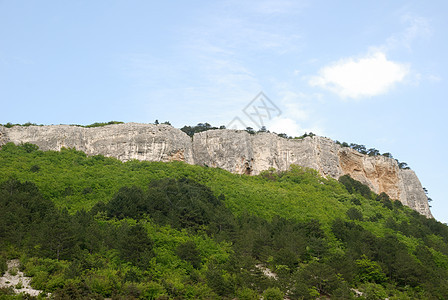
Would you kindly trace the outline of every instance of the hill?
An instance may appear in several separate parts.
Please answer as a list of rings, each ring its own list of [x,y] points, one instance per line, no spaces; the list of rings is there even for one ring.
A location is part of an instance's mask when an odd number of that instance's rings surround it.
[[[377,194],[386,193],[390,198],[398,200],[427,217],[432,217],[425,192],[416,174],[403,163],[398,163],[388,152],[381,155],[374,149],[366,150],[364,146],[344,143],[339,143],[327,138],[311,135],[294,138],[281,137],[274,133],[237,130],[215,129],[207,125],[179,130],[167,124],[139,124],[135,123],[119,124],[115,122],[97,123],[84,127],[69,125],[36,126],[32,125],[0,127],[0,146],[6,142],[36,144],[43,150],[59,150],[64,147],[83,151],[89,155],[102,155],[116,158],[124,162],[134,159],[145,161],[181,161],[191,164],[221,168],[233,173],[256,175],[271,168],[281,171],[287,171],[292,164],[317,170],[323,177],[330,176],[336,179],[347,174],[366,185]]]
[[[180,299],[257,299],[262,295],[267,299],[313,299],[326,295],[334,299],[349,299],[359,292],[367,299],[448,299],[448,227],[390,199],[385,193],[375,194],[365,185],[347,175],[338,180],[322,177],[317,171],[293,165],[288,171],[269,170],[254,176],[233,174],[225,170],[176,162],[121,161],[99,155],[89,156],[77,150],[64,148],[60,151],[40,151],[37,146],[30,144],[16,145],[9,143],[0,148],[0,271],[5,272],[7,260],[20,258],[22,272],[31,277],[31,287],[51,294],[57,299],[111,298]],[[6,298],[15,298],[5,287],[1,292]]]

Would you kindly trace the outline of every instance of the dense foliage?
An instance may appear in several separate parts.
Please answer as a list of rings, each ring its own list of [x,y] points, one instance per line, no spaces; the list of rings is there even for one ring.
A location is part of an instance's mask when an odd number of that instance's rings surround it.
[[[258,176],[239,176],[222,170],[189,165],[178,162],[169,163],[132,161],[125,163],[101,156],[87,157],[84,153],[71,149],[43,152],[29,144],[20,145],[6,144],[0,151],[0,272],[4,273],[8,259],[20,258],[22,271],[32,278],[32,286],[52,295],[56,299],[112,298],[177,299],[274,299],[315,299],[323,294],[335,299],[351,299],[358,292],[366,299],[448,299],[448,227],[432,219],[427,219],[384,194],[378,195],[348,176],[341,177],[339,181],[319,176],[315,170],[294,167],[288,172],[266,171]],[[15,298],[6,289],[0,291],[4,298]]]

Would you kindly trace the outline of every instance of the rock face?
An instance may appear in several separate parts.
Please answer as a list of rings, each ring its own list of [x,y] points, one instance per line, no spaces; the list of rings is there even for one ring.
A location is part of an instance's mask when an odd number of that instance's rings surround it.
[[[193,140],[193,151],[195,164],[206,165],[213,167],[219,167],[240,174],[249,174],[256,175],[265,170],[273,168],[284,171],[288,169],[293,164],[311,168],[318,170],[322,175],[337,178],[342,174],[339,169],[338,156],[339,146],[329,139],[321,138],[308,138],[301,140],[290,140],[278,137],[277,135],[269,133],[259,133],[255,135],[251,135],[244,131],[228,130],[211,130],[194,135]]]
[[[16,143],[32,143],[38,145],[41,150],[54,150],[59,151],[62,147],[71,148],[75,148],[84,152],[89,155],[94,155],[101,154],[105,156],[118,158],[119,160],[126,161],[134,159],[141,160],[169,162],[168,161],[178,160],[193,164],[193,159],[191,143],[191,139],[181,131],[168,125],[150,125],[144,124],[128,123],[92,128],[85,128],[76,126],[64,125],[38,126],[31,126],[27,127],[17,126],[10,128],[3,128],[6,143],[8,141]]]
[[[395,160],[381,156],[367,156],[349,148],[343,148],[329,139],[315,136],[302,139],[285,139],[270,133],[260,133],[252,135],[245,131],[229,130],[212,130],[195,134],[193,140],[183,132],[168,125],[160,125],[128,123],[94,128],[87,128],[65,125],[39,126],[5,128],[0,126],[0,146],[6,142],[23,143],[28,142],[38,145],[41,150],[59,150],[63,147],[73,147],[90,155],[100,154],[126,161],[133,159],[166,162],[176,160],[183,161],[187,163],[217,167],[239,174],[256,175],[265,170],[273,168],[283,171],[287,170],[294,164],[315,169],[322,175],[334,178],[347,174],[367,185],[376,193],[386,192],[392,199],[396,199],[427,217],[432,217],[426,196],[419,180],[413,170],[400,170]]]

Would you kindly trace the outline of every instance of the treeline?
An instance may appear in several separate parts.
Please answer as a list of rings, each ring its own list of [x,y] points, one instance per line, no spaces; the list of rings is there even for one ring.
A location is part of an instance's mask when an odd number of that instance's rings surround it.
[[[23,124],[14,124],[10,122],[9,122],[5,124],[0,124],[0,125],[5,127],[7,128],[11,128],[15,126],[21,126],[25,127],[34,126],[44,126],[43,124],[39,124],[28,122],[27,122]]]
[[[222,125],[219,127],[215,127],[211,125],[208,123],[199,123],[195,126],[188,126],[186,125],[180,129],[180,130],[184,132],[191,137],[193,137],[194,134],[210,130],[219,129],[225,129],[227,128],[223,125]]]
[[[185,126],[181,128],[181,130],[191,137],[195,134],[198,133],[210,130],[221,129],[226,129],[226,126],[222,125],[218,127],[213,126],[206,122],[207,123],[199,123],[195,126],[189,126],[185,125]],[[262,126],[257,130],[252,127],[246,127],[244,130],[250,134],[263,133],[270,133],[270,131],[265,127],[267,126]],[[311,137],[315,136],[315,134],[311,132],[310,133],[306,133],[298,137],[291,137],[284,133],[274,133],[276,134],[280,137],[288,139],[302,139],[306,137]]]
[[[393,158],[392,154],[388,152],[384,153],[382,153],[378,150],[374,148],[368,148],[367,150],[366,146],[353,143],[347,144],[349,143],[344,142],[340,142],[336,140],[335,143],[343,147],[347,147],[369,156],[381,156],[379,155],[389,158]],[[403,162],[401,162],[397,159],[395,159],[400,169],[410,169],[410,168],[407,163]]]
[[[125,122],[117,121],[111,121],[107,122],[96,122],[92,124],[88,125],[78,125],[72,124],[72,126],[75,126],[87,128],[100,127],[115,124],[122,124]],[[25,127],[34,126],[44,126],[43,124],[39,124],[28,122],[27,122],[23,124],[14,124],[10,122],[7,123],[1,126],[3,126],[7,128],[11,128],[15,126],[21,126]]]

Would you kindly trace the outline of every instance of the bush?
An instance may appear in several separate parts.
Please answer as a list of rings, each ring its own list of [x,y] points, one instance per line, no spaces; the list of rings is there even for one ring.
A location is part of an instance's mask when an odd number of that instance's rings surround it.
[[[354,193],[358,193],[362,195],[363,197],[367,198],[371,198],[372,193],[369,187],[366,185],[354,179],[349,175],[347,174],[348,175],[344,175],[339,178],[339,182],[343,184],[349,193],[353,194]]]
[[[40,166],[36,165],[33,165],[30,169],[31,172],[36,173],[40,171]]]
[[[258,300],[259,298],[257,293],[253,290],[249,288],[244,288],[237,291],[237,296],[238,300]]]
[[[360,289],[363,293],[366,300],[379,300],[386,299],[388,295],[387,292],[383,286],[378,284],[370,283],[366,283],[362,285]]]
[[[92,124],[83,126],[82,127],[88,128],[101,127],[114,124],[122,124],[125,122],[115,121],[111,121],[109,122],[96,122]]]
[[[382,283],[386,281],[386,276],[383,272],[381,267],[378,263],[367,258],[364,254],[361,258],[355,261],[357,266],[358,271],[357,280],[361,282],[367,282]]]
[[[263,299],[266,300],[283,300],[284,295],[279,288],[267,288],[263,293]]]
[[[19,147],[25,151],[25,152],[30,153],[38,150],[40,148],[37,145],[29,143],[22,143]]]
[[[7,272],[12,276],[16,276],[18,273],[18,269],[16,267],[14,267],[12,268]]]
[[[351,202],[355,205],[360,206],[361,205],[361,201],[357,198],[353,198],[352,200],[351,198]]]
[[[356,208],[352,207],[353,208],[348,209],[346,213],[349,219],[353,220],[357,220],[362,221],[363,219],[363,215],[361,211]]]
[[[179,245],[176,250],[176,254],[182,259],[192,264],[193,267],[197,269],[200,268],[201,264],[201,258],[200,253],[196,246],[196,245],[193,241],[189,241]]]
[[[19,290],[23,288],[23,284],[21,280],[19,280],[19,281],[15,287],[15,288]]]

